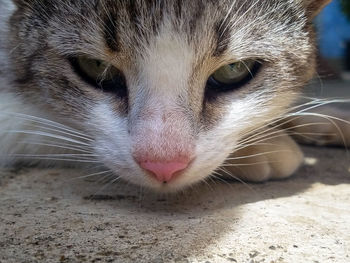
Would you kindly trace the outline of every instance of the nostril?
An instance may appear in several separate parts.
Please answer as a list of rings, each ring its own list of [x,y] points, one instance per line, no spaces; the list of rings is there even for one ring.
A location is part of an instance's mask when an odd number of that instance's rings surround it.
[[[183,170],[188,167],[189,163],[190,162],[178,161],[166,162],[148,161],[144,161],[139,163],[140,166],[144,169],[150,172],[154,175],[157,180],[163,183],[166,183],[170,181],[175,177],[176,173]]]

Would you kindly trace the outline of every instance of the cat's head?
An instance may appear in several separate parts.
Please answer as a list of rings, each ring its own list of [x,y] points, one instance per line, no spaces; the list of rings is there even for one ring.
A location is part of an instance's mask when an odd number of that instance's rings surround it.
[[[329,1],[305,0],[253,0],[222,0],[218,1],[204,0],[117,1],[113,0],[47,0],[16,0],[17,10],[11,20],[12,61],[17,75],[15,81],[18,90],[25,99],[49,111],[50,115],[73,124],[93,139],[90,143],[97,158],[114,172],[130,182],[163,191],[173,191],[207,178],[235,149],[239,142],[250,130],[265,124],[281,114],[295,100],[303,85],[313,76],[315,60],[312,25],[312,17]]]

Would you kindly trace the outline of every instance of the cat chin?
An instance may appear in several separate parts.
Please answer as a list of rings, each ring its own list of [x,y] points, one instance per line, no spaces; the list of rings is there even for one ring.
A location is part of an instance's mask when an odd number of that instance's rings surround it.
[[[126,177],[122,177],[126,181],[134,185],[143,187],[157,193],[164,194],[175,194],[179,192],[184,191],[188,189],[192,186],[204,181],[209,177],[208,171],[198,174],[188,173],[182,174],[172,181],[168,183],[162,183],[154,179],[153,177],[143,173],[139,175],[138,179],[131,179],[127,174]]]

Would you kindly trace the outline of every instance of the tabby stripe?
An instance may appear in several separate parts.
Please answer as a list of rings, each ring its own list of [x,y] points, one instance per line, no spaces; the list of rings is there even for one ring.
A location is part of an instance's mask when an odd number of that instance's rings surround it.
[[[217,57],[222,56],[224,52],[228,49],[229,40],[230,36],[230,31],[228,26],[227,25],[227,20],[225,21],[221,21],[215,25],[214,29],[215,35],[215,42],[217,43],[214,43],[215,49],[213,55]]]
[[[108,15],[110,16],[107,16],[104,22],[104,37],[107,45],[112,51],[116,52],[120,51],[120,48],[117,36],[117,25],[116,16],[112,14]]]

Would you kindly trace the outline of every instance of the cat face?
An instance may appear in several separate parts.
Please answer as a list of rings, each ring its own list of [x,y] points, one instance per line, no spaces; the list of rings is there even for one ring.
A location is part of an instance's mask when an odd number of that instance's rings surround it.
[[[252,130],[265,124],[282,114],[295,99],[301,88],[312,76],[314,69],[314,50],[311,18],[326,1],[287,1],[240,0],[148,1],[82,1],[23,1],[17,0],[18,8],[11,20],[11,39],[13,48],[12,61],[16,74],[15,85],[23,98],[50,113],[53,118],[74,126],[91,137],[90,145],[99,161],[126,180],[161,191],[174,191],[207,178],[239,146],[239,141]]]

